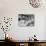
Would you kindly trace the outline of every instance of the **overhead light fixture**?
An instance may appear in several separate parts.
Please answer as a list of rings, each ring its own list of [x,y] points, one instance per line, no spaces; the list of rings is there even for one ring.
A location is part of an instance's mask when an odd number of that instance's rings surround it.
[[[35,8],[36,8],[40,7],[43,3],[43,0],[29,0],[30,5]]]

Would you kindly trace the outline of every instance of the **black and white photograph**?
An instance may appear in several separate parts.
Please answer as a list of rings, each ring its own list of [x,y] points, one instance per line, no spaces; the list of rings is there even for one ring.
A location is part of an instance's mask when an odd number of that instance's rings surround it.
[[[34,26],[34,23],[35,19],[34,14],[19,14],[18,17],[18,25],[21,27],[32,26],[30,27]]]

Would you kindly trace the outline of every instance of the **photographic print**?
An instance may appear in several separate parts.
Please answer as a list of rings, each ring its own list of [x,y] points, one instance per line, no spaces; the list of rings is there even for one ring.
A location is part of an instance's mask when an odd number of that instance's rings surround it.
[[[34,26],[34,19],[35,21],[34,17],[35,19],[34,14],[19,14],[18,17],[18,25],[21,27],[32,26]]]

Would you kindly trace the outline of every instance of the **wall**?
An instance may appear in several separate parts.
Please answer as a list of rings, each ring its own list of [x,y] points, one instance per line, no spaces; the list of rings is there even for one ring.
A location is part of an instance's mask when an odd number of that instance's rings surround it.
[[[30,5],[28,0],[0,0],[0,16],[3,16],[1,17],[5,16],[8,17],[6,16],[11,17],[13,17],[13,20],[12,25],[10,31],[7,32],[9,33],[18,40],[26,40],[30,38],[28,37],[32,37],[35,33],[36,34],[38,39],[40,40],[44,40],[45,39],[44,34],[45,36],[44,32],[45,33],[44,29],[45,30],[44,26],[45,28],[45,20],[44,22],[45,18],[44,20],[45,16],[43,15],[46,15],[45,11],[46,13],[46,8],[42,7],[38,8],[32,8]],[[20,13],[25,14],[34,14],[35,16],[35,26],[33,27],[18,27],[18,14],[22,14]],[[0,35],[0,39],[2,39],[2,35],[1,37]],[[3,35],[1,34],[2,32],[2,30],[1,32],[0,34]]]

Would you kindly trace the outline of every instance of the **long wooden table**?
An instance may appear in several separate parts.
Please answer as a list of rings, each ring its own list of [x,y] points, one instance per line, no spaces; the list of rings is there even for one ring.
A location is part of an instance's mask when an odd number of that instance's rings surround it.
[[[10,44],[13,44],[17,46],[22,46],[20,45],[27,46],[36,46],[41,45],[46,46],[46,40],[43,40],[35,41],[23,40],[8,40],[9,45]]]

